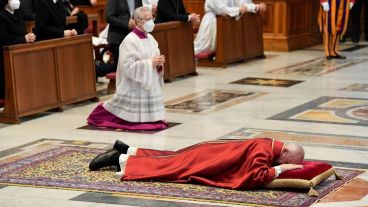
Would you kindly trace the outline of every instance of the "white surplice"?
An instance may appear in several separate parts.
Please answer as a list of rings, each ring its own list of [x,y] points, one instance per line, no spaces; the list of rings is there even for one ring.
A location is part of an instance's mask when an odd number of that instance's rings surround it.
[[[126,36],[119,48],[120,52],[117,71],[116,82],[116,92],[113,97],[113,98],[104,103],[104,108],[116,116],[124,120],[131,122],[153,122],[163,120],[165,120],[165,109],[163,101],[162,92],[161,88],[163,84],[163,69],[160,73],[152,64],[152,58],[156,55],[160,54],[157,41],[150,34],[146,34],[148,38],[141,39],[134,33],[132,32]]]
[[[240,5],[246,6],[249,12],[255,12],[255,6],[252,2],[252,0],[205,0],[205,14],[202,19],[197,35],[194,42],[194,51],[196,55],[202,52],[206,52],[210,53],[215,52],[216,48],[216,42],[217,26],[216,15],[227,15],[233,17],[237,17],[240,13],[239,8],[240,10]]]

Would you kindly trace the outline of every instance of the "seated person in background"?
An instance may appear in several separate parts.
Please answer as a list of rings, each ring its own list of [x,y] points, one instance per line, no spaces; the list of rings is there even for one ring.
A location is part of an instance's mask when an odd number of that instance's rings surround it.
[[[67,27],[69,29],[75,29],[77,32],[77,34],[83,34],[85,29],[88,27],[88,19],[87,15],[83,12],[79,11],[79,8],[72,5],[69,0],[63,0],[63,3],[66,14],[66,16],[77,16],[77,23],[68,24]]]
[[[70,3],[73,5],[95,5],[97,4],[97,0],[70,0]]]
[[[205,3],[205,15],[204,15],[194,42],[194,49],[196,55],[203,52],[208,53],[214,53],[216,50],[216,43],[217,25],[216,16],[221,15],[233,17],[239,17],[247,12],[257,13],[258,12],[263,12],[266,10],[266,6],[264,3],[258,4],[253,4],[251,0],[240,1],[236,0],[206,0]],[[253,28],[246,28],[250,30]]]
[[[36,36],[32,33],[27,33],[24,21],[21,15],[18,10],[20,6],[20,0],[0,0],[0,100],[5,98],[5,84],[3,56],[3,52],[2,47],[5,46],[24,43],[33,42],[36,40]]]
[[[40,0],[37,8],[36,19],[36,34],[39,40],[43,40],[57,38],[74,36],[77,35],[77,31],[74,29],[70,29],[72,30],[66,28],[66,18],[65,9],[62,0]]]
[[[183,0],[160,0],[158,3],[157,8],[157,12],[155,22],[158,23],[168,22],[173,21],[190,22],[194,24],[194,25],[198,25],[200,21],[200,16],[197,14],[193,13],[188,15],[186,12],[183,2]]]
[[[168,125],[165,120],[165,110],[161,88],[163,84],[163,71],[162,67],[165,61],[165,57],[160,54],[157,41],[149,34],[154,28],[151,11],[145,7],[138,7],[133,14],[137,25],[132,32],[127,35],[120,46],[120,54],[116,78],[116,92],[112,98],[103,104],[98,105],[90,115],[87,120],[90,125],[120,129],[137,130],[146,130],[165,129]]]
[[[118,170],[117,175],[121,176],[121,180],[125,181],[132,180],[152,180],[164,182],[175,182],[186,183],[195,182],[211,186],[232,189],[250,189],[259,188],[266,185],[279,176],[282,172],[302,168],[300,164],[304,158],[304,151],[302,147],[293,143],[283,143],[279,141],[268,138],[255,138],[257,139],[239,140],[221,140],[209,141],[196,144],[177,151],[163,151],[130,147],[122,142],[116,141],[113,148],[95,157],[91,162],[89,166],[90,170],[94,171],[107,166],[116,166]]]
[[[22,15],[24,20],[28,21],[35,20],[36,18],[36,12],[37,4],[39,0],[20,0],[21,4],[20,3],[20,8],[19,10],[21,14]]]

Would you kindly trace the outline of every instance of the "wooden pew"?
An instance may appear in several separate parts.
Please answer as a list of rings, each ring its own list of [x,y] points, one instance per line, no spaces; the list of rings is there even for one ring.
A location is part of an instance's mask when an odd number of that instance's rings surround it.
[[[183,23],[178,21],[164,23],[158,24],[157,23],[152,34],[157,41],[161,52],[166,57],[166,61],[164,66],[165,72],[164,80],[171,81],[177,77],[190,74],[193,75],[197,75],[196,70],[194,55],[193,36],[193,32],[192,25],[187,23]]]
[[[278,51],[288,51],[305,48],[322,42],[321,35],[318,30],[318,23],[317,19],[320,6],[319,1],[315,0],[253,0],[254,3],[259,3],[264,2],[267,6],[267,11],[262,15],[263,21],[263,37],[265,50]],[[183,0],[185,6],[188,13],[192,13],[194,12],[200,14],[203,18],[204,10],[204,4],[205,0]]]
[[[98,36],[100,31],[98,26],[100,21],[97,14],[89,14],[87,15],[89,24],[91,23],[93,28],[93,34],[94,36]],[[33,30],[35,27],[35,21],[26,21],[25,24],[26,24],[26,28],[27,32],[33,32]],[[76,16],[68,16],[66,19],[66,24],[77,23],[78,21]]]
[[[29,44],[22,44],[3,47],[4,54],[5,84],[5,99],[4,108],[0,115],[0,122],[5,123],[19,123],[21,117],[43,112],[52,109],[61,109],[62,106],[86,100],[97,100],[95,73],[92,50],[91,35],[81,35],[79,36],[42,41]]]
[[[257,57],[264,57],[263,43],[262,34],[262,20],[261,15],[257,14],[253,14],[247,13],[241,17],[238,21],[228,16],[217,16],[217,26],[216,47],[215,60],[201,59],[198,60],[198,66],[211,67],[226,67],[227,64],[250,59]]]
[[[106,7],[106,0],[98,0],[97,4],[95,5],[79,5],[78,8],[82,11],[87,14],[97,14],[99,19],[100,23],[106,23],[105,11]]]

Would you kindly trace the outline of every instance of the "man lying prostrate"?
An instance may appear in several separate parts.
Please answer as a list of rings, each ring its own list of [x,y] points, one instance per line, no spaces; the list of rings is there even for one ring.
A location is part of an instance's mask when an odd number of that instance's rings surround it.
[[[103,127],[132,130],[147,130],[164,129],[168,127],[165,117],[165,110],[161,88],[163,84],[163,66],[166,58],[160,54],[157,41],[148,33],[153,31],[154,25],[151,12],[147,7],[138,7],[134,13],[134,18],[137,26],[125,38],[119,48],[122,52],[119,57],[116,78],[116,92],[112,98],[106,102],[97,106],[88,118],[88,124]]]
[[[302,168],[300,164],[304,158],[304,149],[299,145],[291,143],[283,143],[279,141],[268,138],[256,138],[258,139],[240,140],[220,140],[204,142],[193,145],[177,151],[163,151],[131,147],[117,140],[113,148],[95,157],[91,162],[89,166],[90,170],[94,171],[106,166],[115,166],[119,169],[117,173],[123,181],[136,180],[153,180],[163,182],[177,182],[184,183],[195,182],[210,186],[232,189],[252,189],[264,186],[279,176],[282,172]]]

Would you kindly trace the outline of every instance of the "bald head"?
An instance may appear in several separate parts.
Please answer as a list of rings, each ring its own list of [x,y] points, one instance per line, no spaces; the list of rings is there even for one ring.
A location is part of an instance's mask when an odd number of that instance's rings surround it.
[[[297,164],[301,163],[304,159],[304,154],[305,154],[304,150],[300,145],[293,143],[286,143],[283,148],[279,157],[277,158],[276,163],[281,164]]]

